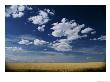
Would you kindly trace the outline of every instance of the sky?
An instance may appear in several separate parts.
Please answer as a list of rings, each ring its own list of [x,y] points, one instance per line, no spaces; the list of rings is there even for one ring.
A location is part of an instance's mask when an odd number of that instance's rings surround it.
[[[79,5],[29,5],[6,5],[5,8],[5,47],[6,55],[5,55],[7,64],[8,63],[27,62],[43,63],[46,62],[67,62],[94,62],[105,61],[106,59],[106,7],[103,5],[88,5],[83,6]]]

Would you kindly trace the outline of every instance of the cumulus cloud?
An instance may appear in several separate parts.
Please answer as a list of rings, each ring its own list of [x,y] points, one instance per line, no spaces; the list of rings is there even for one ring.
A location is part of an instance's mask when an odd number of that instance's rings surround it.
[[[17,43],[20,44],[29,45],[33,43],[28,40],[22,39],[22,40]]]
[[[94,32],[91,32],[91,34],[96,34],[96,31],[92,31]]]
[[[38,11],[38,15],[29,17],[28,20],[29,21],[33,23],[34,24],[39,26],[38,29],[40,31],[44,31],[44,26],[45,28],[44,24],[45,24],[49,21],[50,21],[49,15],[54,15],[54,12],[53,12],[48,9],[43,9],[45,10],[40,10]]]
[[[38,46],[47,44],[49,42],[47,42],[43,40],[35,39],[33,43],[33,44]]]
[[[48,44],[49,42],[35,38],[36,39],[33,38],[25,37],[23,37],[28,39],[22,39],[18,42],[16,43],[24,45],[28,45],[32,44],[33,45],[40,46]]]
[[[71,51],[72,50],[72,46],[70,45],[69,44],[67,40],[66,39],[62,40],[64,39],[60,40],[57,42],[52,44],[52,48],[53,48],[58,51]]]
[[[98,39],[99,40],[106,40],[106,36],[105,35],[101,35]]]
[[[104,35],[99,36],[101,37],[90,39],[91,40],[100,40],[101,41],[106,40],[106,36]]]
[[[30,21],[34,24],[39,25],[41,25],[46,23],[50,20],[47,16],[47,18],[43,18],[43,16],[39,15],[35,16],[33,16],[27,19]]]
[[[50,29],[54,30],[52,32],[52,36],[57,37],[61,37],[62,38],[64,36],[67,38],[63,39],[57,40],[52,43],[51,44],[53,49],[57,50],[58,51],[71,51],[72,50],[72,46],[70,45],[72,42],[72,41],[83,38],[89,36],[86,34],[90,32],[94,30],[93,29],[88,27],[89,28],[85,28],[84,30],[81,29],[85,27],[85,25],[83,24],[79,25],[79,24],[74,21],[76,20],[71,20],[69,21],[65,18],[63,18],[59,24],[58,22],[56,23],[51,24],[54,26]],[[81,33],[83,34],[80,34]]]
[[[44,29],[45,25],[41,25],[43,26],[39,26],[38,29],[40,31],[44,31]]]
[[[9,7],[6,7],[5,16],[6,17],[21,18],[24,14],[24,11],[27,10],[32,10],[32,8],[27,6],[21,5],[13,5]]]
[[[82,33],[88,33],[94,30],[95,29],[93,29],[89,27],[87,28],[85,28],[85,29],[80,32]]]
[[[61,21],[61,23],[57,23],[59,22],[51,24],[54,26],[51,28],[53,30],[52,35],[55,37],[59,37],[66,36],[68,40],[75,40],[82,37],[83,36],[85,35],[80,36],[79,33],[81,30],[85,25],[84,24],[80,25],[78,24],[73,20],[69,21],[65,18],[64,17]]]
[[[23,16],[25,14],[22,12],[17,12],[19,13],[14,13],[12,14],[13,18],[17,18],[18,17],[19,18]]]
[[[39,38],[32,35],[25,34],[25,35],[16,36],[17,38],[17,40],[15,42],[19,43],[17,44],[28,45],[37,45],[38,46],[43,45],[48,43],[50,43],[41,39],[37,39]]]
[[[49,10],[51,9],[43,9],[51,15],[54,15],[55,13],[56,12]]]
[[[50,47],[54,49],[54,50],[61,51],[71,51],[72,50],[72,46],[69,44],[72,42],[66,39],[60,39],[58,40],[52,42],[54,43],[50,43]]]

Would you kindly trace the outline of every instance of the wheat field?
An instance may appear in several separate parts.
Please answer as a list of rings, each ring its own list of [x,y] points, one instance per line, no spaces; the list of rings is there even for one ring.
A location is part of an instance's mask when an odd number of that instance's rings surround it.
[[[6,70],[4,71],[9,72],[95,72],[106,71],[106,66],[104,62],[90,62],[86,63],[14,63],[6,64],[6,68],[5,66]]]

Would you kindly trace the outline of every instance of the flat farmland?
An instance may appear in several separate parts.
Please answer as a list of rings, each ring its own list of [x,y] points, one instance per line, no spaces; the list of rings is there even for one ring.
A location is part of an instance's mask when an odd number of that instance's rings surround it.
[[[106,67],[105,62],[89,62],[87,63],[10,63],[6,64],[5,71],[8,72],[105,72],[106,71]]]

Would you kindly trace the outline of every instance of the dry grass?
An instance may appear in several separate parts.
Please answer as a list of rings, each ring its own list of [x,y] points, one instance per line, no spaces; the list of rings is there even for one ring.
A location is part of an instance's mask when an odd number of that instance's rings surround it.
[[[86,63],[18,63],[6,64],[6,72],[97,72],[104,71],[102,72],[106,71],[106,67],[104,62],[90,62]]]

